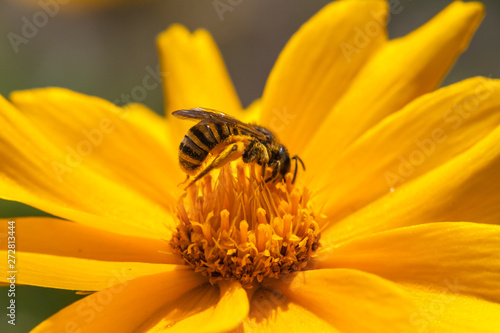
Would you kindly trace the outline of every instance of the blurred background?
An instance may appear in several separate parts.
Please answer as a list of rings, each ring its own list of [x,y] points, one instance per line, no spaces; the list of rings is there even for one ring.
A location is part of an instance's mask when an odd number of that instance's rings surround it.
[[[192,30],[202,27],[210,31],[218,44],[243,105],[247,105],[262,94],[266,79],[279,53],[291,35],[309,18],[330,1],[275,0],[271,1],[227,0],[202,1],[186,0],[154,1],[125,1],[111,0],[107,4],[89,0],[90,6],[76,5],[69,0],[0,0],[0,53],[0,93],[5,97],[15,90],[52,86],[62,87],[114,101],[142,82],[144,76],[159,64],[155,42],[156,35],[173,23],[180,23]],[[468,49],[460,58],[443,83],[447,85],[477,75],[500,78],[500,0],[483,1],[488,12]],[[7,325],[4,313],[8,301],[6,288],[0,288],[0,332],[26,332],[60,309],[82,297],[70,291],[18,286],[16,326]],[[418,0],[390,0],[403,8],[398,14],[392,15],[389,26],[389,38],[400,37],[417,28],[449,4],[449,0],[424,1]],[[18,203],[0,201],[0,217],[44,215],[43,213]],[[162,90],[158,88],[148,92],[142,102],[161,115],[163,107]]]

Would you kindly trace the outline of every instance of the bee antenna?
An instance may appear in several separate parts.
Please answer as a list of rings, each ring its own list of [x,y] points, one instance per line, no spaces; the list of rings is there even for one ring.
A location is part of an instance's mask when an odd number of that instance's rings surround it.
[[[299,156],[296,155],[291,158],[295,160],[295,168],[294,175],[292,180],[292,184],[294,184],[298,170],[298,161],[300,162],[301,166],[302,166],[304,171],[306,170],[305,166],[302,160]]]
[[[298,156],[296,155],[292,158],[296,160],[296,164],[298,159],[299,163],[300,162],[304,171],[306,170],[305,165],[301,158]]]

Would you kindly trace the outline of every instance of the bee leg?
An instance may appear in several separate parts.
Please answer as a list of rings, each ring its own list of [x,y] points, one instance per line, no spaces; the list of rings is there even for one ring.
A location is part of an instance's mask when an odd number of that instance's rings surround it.
[[[294,184],[298,170],[298,160],[302,166],[303,170],[305,170],[305,166],[302,160],[299,156],[296,155],[291,158],[295,160],[295,168],[294,175],[292,180],[292,184]]]
[[[262,178],[264,178],[266,169],[270,160],[267,148],[261,143],[257,142],[255,144],[252,149],[255,150],[251,153],[255,156],[251,159],[257,159],[256,163],[262,166],[261,170],[261,174]]]
[[[302,167],[304,171],[306,170],[305,165],[301,158],[297,155],[295,155],[290,159],[295,159],[296,165],[297,167],[297,161],[299,161],[302,166]]]
[[[191,185],[206,175],[214,169],[219,167],[223,165],[240,157],[244,152],[244,145],[242,142],[238,142],[227,147],[202,171],[185,187],[185,189],[189,188]]]
[[[177,185],[179,187],[180,187],[185,184],[187,183],[190,178],[190,177],[187,173],[186,177],[187,176],[185,180]]]
[[[279,161],[275,161],[277,162],[273,164],[275,165],[274,167],[271,176],[264,181],[267,182],[268,182],[272,180],[276,181],[278,173],[281,167],[281,162]],[[271,166],[270,164],[269,166]]]
[[[244,163],[249,163],[255,160],[257,156],[257,152],[258,152],[256,148],[255,141],[252,141],[250,146],[247,149],[243,155],[242,158]]]
[[[267,168],[267,163],[263,163],[261,167],[261,178],[264,179],[266,170]],[[264,181],[267,182],[267,181],[268,180]]]

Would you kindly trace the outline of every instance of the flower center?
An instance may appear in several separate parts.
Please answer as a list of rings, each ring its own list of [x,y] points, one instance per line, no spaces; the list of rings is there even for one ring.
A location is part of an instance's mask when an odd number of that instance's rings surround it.
[[[237,164],[235,173],[233,165],[229,164],[222,168],[214,185],[210,175],[189,187],[187,191],[178,201],[177,212],[179,223],[171,241],[173,247],[194,270],[210,278],[211,283],[224,279],[235,279],[241,282],[244,287],[251,288],[253,281],[261,282],[264,278],[279,278],[289,273],[306,268],[308,262],[319,247],[320,231],[318,224],[319,216],[315,215],[310,200],[311,192],[292,184],[292,174],[287,174],[284,182],[270,183],[263,182],[254,164]]]

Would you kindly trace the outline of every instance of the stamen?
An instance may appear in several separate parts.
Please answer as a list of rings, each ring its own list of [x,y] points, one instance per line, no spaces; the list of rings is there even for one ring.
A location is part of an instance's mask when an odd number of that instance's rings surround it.
[[[244,245],[245,244],[248,242],[248,238],[247,236],[249,224],[244,220],[243,219],[240,223],[240,244]]]
[[[287,202],[283,200],[279,203],[278,211],[279,209],[280,216],[282,216],[282,217],[286,214],[287,214],[289,210],[289,206]]]
[[[257,211],[257,215],[258,223],[261,224],[267,224],[266,217],[266,211],[264,209],[260,208],[258,208]]]
[[[187,193],[180,198],[177,207],[178,227],[171,240],[171,245],[194,270],[208,277],[211,283],[224,279],[236,279],[247,289],[267,278],[276,278],[307,267],[309,261],[319,247],[320,229],[318,223],[320,216],[314,212],[313,206],[309,200],[312,194],[305,188],[300,188],[292,183],[293,175],[287,174],[283,182],[263,182],[260,170],[255,170],[255,163],[237,165],[235,169],[229,164],[221,168],[215,184],[210,176],[205,177],[188,188]]]
[[[227,231],[228,233],[229,229],[229,216],[230,214],[228,210],[224,209],[221,213],[220,215],[221,217],[221,229]]]
[[[201,227],[203,234],[206,240],[207,240],[209,245],[212,246],[214,245],[211,233],[211,228],[210,224],[206,223],[204,223]]]
[[[263,252],[264,251],[266,247],[267,237],[267,225],[263,224],[259,224],[257,228],[257,249],[259,252]]]
[[[247,187],[247,178],[245,174],[245,170],[243,166],[240,164],[238,165],[237,166],[237,178],[239,182],[240,182],[243,187]]]
[[[283,219],[284,221],[283,232],[283,236],[284,238],[287,237],[287,236],[290,231],[292,223],[292,215],[288,214],[286,214]]]
[[[291,195],[291,204],[292,202],[291,209],[291,214],[296,215],[297,215],[300,198],[300,192],[299,190],[295,188],[292,192]]]

